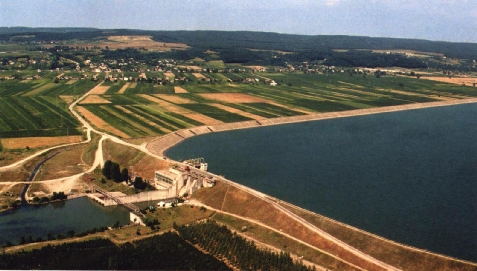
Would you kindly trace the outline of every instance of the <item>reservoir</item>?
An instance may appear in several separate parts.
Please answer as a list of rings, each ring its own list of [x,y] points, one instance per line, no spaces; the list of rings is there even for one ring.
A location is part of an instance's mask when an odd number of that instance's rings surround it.
[[[35,239],[38,237],[45,239],[49,233],[56,237],[59,233],[66,235],[68,231],[74,230],[77,234],[93,228],[98,228],[102,226],[111,226],[119,221],[120,225],[124,225],[129,223],[129,211],[125,208],[120,206],[104,207],[86,197],[82,197],[71,200],[52,203],[39,206],[22,206],[16,210],[0,213],[0,245],[8,241],[17,245],[22,235],[27,239],[30,235]]]
[[[299,123],[207,134],[188,139],[167,151],[166,155],[175,160],[203,157],[209,164],[209,171],[262,192],[342,222],[398,242],[461,259],[477,262],[477,104],[472,104],[459,105]]]

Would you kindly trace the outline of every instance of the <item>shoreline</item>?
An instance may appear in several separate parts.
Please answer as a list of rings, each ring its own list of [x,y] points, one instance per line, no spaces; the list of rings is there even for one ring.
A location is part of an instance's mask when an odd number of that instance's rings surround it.
[[[199,135],[215,132],[220,132],[243,129],[262,127],[277,125],[290,124],[303,122],[360,116],[420,109],[466,104],[477,103],[477,98],[464,99],[421,103],[417,103],[393,106],[379,107],[363,109],[359,109],[335,112],[317,113],[313,114],[257,120],[230,123],[206,126],[200,126],[178,130],[154,139],[146,144],[145,148],[153,154],[169,159],[165,154],[166,151],[186,139]]]
[[[177,162],[165,156],[164,152],[188,138],[198,135],[210,133],[267,126],[297,123],[301,122],[360,116],[419,109],[466,104],[477,103],[477,98],[433,102],[427,103],[419,103],[375,108],[351,110],[347,111],[325,113],[288,117],[284,117],[254,121],[248,121],[236,123],[232,123],[210,126],[203,126],[180,130],[158,138],[146,144],[147,150],[157,155],[162,156],[172,162]],[[256,190],[247,187],[244,191],[253,190],[252,196],[257,194],[284,204],[294,209],[301,210],[319,217],[325,218],[331,222],[368,236],[390,243],[408,250],[458,262],[475,267],[477,263],[470,261],[412,246],[392,240],[383,237],[352,226],[324,216],[287,202],[280,200]],[[225,180],[226,182],[233,183],[237,187],[244,187],[242,185],[230,180]],[[156,144],[161,140],[160,144]]]

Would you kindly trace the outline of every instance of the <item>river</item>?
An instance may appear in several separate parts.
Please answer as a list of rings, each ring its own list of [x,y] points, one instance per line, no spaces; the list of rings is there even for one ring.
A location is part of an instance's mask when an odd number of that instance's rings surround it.
[[[401,243],[466,260],[477,262],[477,104],[472,104],[458,105],[291,124],[207,134],[188,139],[167,151],[166,155],[175,160],[202,157],[208,162],[210,171],[257,190],[337,220]]]
[[[35,239],[39,237],[46,239],[49,232],[56,237],[59,233],[66,235],[68,231],[73,230],[77,233],[103,226],[111,226],[117,222],[124,225],[129,223],[129,211],[125,208],[121,206],[104,207],[97,203],[86,197],[81,197],[74,199],[60,202],[56,202],[39,206],[33,206],[25,205],[16,210],[9,211],[0,213],[0,244],[4,244],[9,241],[16,245],[22,236],[28,239],[30,235]]]

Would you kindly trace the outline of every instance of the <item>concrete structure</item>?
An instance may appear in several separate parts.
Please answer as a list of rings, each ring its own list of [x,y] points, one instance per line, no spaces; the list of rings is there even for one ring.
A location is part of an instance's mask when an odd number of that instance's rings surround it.
[[[207,164],[204,160],[204,158],[193,158],[195,159],[191,159],[183,161],[183,163],[189,166],[199,169],[203,171],[207,171],[208,167],[208,162]]]
[[[187,165],[180,165],[176,164],[167,170],[156,171],[155,174],[154,184],[158,191],[166,190],[170,198],[177,196],[182,196],[186,194],[190,195],[202,187],[211,187],[215,185],[215,179],[205,171],[207,168],[207,163],[204,163],[202,158],[202,161],[195,164],[199,165],[199,169],[192,167],[192,168]]]
[[[179,195],[179,191],[185,184],[187,180],[187,172],[179,166],[174,166],[168,169],[170,170],[165,170],[155,171],[154,186],[159,191],[167,191],[168,198],[171,198]]]
[[[130,212],[130,221],[135,224],[143,226],[146,226],[141,217],[136,214],[132,212]]]

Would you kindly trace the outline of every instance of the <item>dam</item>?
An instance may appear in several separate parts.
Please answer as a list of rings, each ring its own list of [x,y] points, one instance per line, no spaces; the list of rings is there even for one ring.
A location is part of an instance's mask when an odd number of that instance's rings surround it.
[[[209,132],[199,136],[194,136],[166,151],[167,157],[178,160],[201,155],[210,163],[210,171],[262,192],[312,211],[395,241],[442,254],[477,262],[477,218],[475,214],[477,193],[477,160],[476,123],[477,106],[473,104],[449,106],[317,121],[214,133]]]

